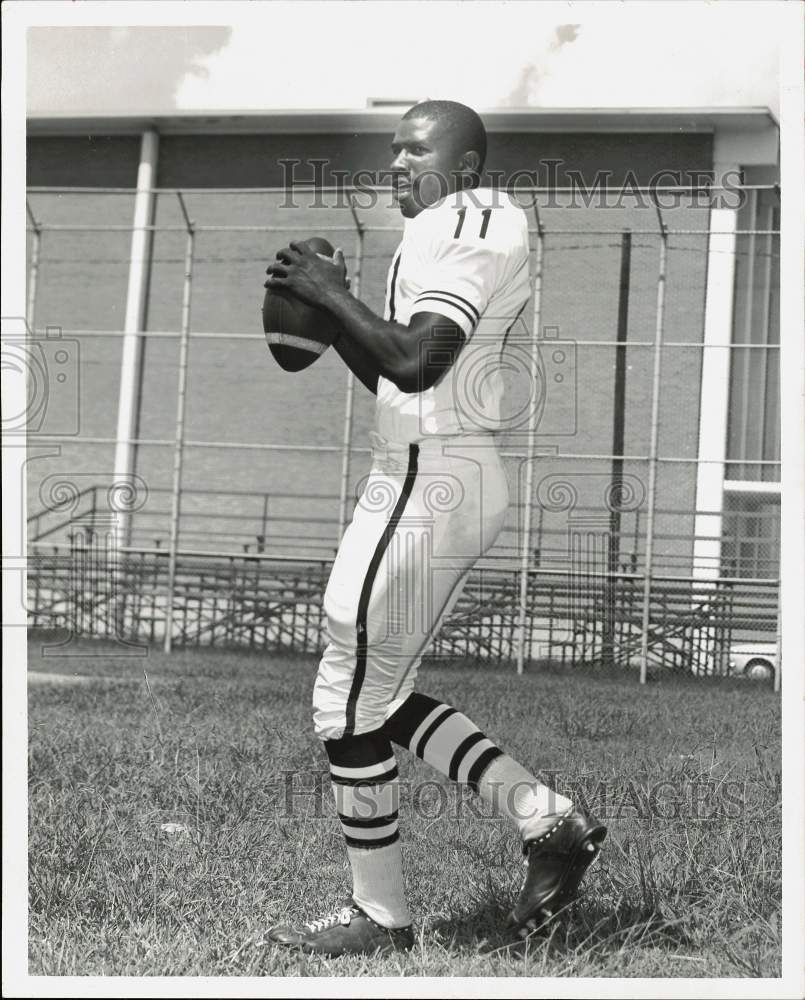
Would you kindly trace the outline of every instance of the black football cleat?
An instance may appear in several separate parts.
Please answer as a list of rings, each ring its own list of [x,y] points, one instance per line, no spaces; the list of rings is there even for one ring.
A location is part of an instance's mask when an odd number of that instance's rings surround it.
[[[268,930],[268,937],[273,943],[303,951],[334,957],[346,954],[371,954],[395,951],[408,951],[414,944],[412,925],[397,929],[390,929],[376,923],[356,904],[350,900],[339,909],[322,918],[296,926],[278,926]]]
[[[521,937],[544,927],[545,923],[573,902],[584,874],[599,855],[607,831],[606,827],[594,823],[575,809],[570,809],[559,817],[553,827],[540,837],[524,842],[523,849],[527,866],[527,874],[514,908],[509,917],[509,924],[515,928]]]

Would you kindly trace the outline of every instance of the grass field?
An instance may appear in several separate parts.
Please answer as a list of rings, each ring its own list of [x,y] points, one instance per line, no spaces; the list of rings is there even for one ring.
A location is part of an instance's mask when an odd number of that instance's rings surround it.
[[[635,681],[534,671],[519,679],[507,668],[426,663],[420,674],[420,690],[454,703],[511,753],[587,803],[610,826],[607,846],[570,918],[555,924],[548,935],[516,944],[505,930],[504,918],[523,876],[518,844],[509,828],[420,762],[398,751],[402,789],[401,822],[409,897],[419,933],[413,953],[373,960],[303,958],[265,944],[265,928],[288,917],[320,916],[349,891],[349,872],[326,778],[326,757],[311,731],[309,707],[316,664],[313,659],[202,651],[121,659],[101,645],[85,643],[71,659],[47,657],[32,642],[29,659],[30,807],[29,824],[30,974],[60,975],[694,976],[776,976],[780,974],[781,811],[779,699],[768,689],[746,683],[669,680],[639,688]],[[185,825],[186,835],[161,832],[169,821]]]

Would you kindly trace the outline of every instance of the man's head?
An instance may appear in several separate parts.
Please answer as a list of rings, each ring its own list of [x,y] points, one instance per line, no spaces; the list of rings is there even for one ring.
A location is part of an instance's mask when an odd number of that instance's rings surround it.
[[[486,132],[480,116],[469,107],[453,101],[425,101],[414,106],[401,118],[392,143],[394,177],[393,182],[399,206],[403,215],[410,218],[447,195],[458,190],[478,186],[486,155]]]

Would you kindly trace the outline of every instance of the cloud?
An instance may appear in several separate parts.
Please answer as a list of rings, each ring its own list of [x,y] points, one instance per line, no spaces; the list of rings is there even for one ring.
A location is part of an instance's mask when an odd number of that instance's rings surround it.
[[[188,74],[204,74],[203,57],[226,45],[232,30],[227,26],[131,27],[32,27],[28,32],[27,106],[29,111],[96,111],[165,110],[175,107],[175,91]]]
[[[561,24],[556,29],[556,37],[551,48],[558,48],[566,44],[572,43],[578,36],[580,25],[576,24]]]
[[[661,2],[647,3],[379,3],[273,4],[271,16],[234,26],[230,45],[203,60],[209,72],[207,81],[187,76],[177,91],[178,106],[186,108],[305,108],[364,107],[368,97],[443,96],[480,106],[640,106],[777,105],[780,5],[774,2],[755,3]]]
[[[701,0],[634,2],[438,2],[285,2],[219,8],[234,22],[227,26],[154,26],[30,28],[28,102],[30,110],[220,110],[288,108],[361,108],[371,98],[414,100],[425,96],[457,99],[476,106],[592,107],[778,105],[778,55],[785,4],[774,0],[731,2]],[[160,5],[144,5],[150,16],[159,17]]]
[[[542,59],[531,64],[538,72],[525,73],[530,85],[523,104],[542,106],[651,106],[766,105],[778,110],[780,7],[770,2],[761,13],[756,4],[656,3],[646,4],[624,4],[617,7],[604,3],[584,13],[574,43],[547,52]]]
[[[465,4],[459,13],[454,4],[412,2],[393,4],[308,3],[293,5],[277,4],[262,8],[252,19],[235,24],[230,45],[202,61],[209,71],[208,83],[186,77],[177,93],[177,103],[182,108],[365,107],[369,97],[441,96],[486,105],[491,92],[490,79],[502,81],[504,89],[512,84],[517,74],[500,56],[504,48],[512,45],[512,13],[505,4]],[[547,43],[552,26],[539,31]]]

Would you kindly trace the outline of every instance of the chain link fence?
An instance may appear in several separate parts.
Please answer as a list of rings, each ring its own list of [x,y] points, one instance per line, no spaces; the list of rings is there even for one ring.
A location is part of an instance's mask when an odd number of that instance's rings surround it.
[[[304,373],[289,376],[273,364],[260,331],[263,271],[277,249],[294,238],[323,234],[344,248],[356,295],[382,313],[387,268],[402,231],[385,191],[155,191],[147,238],[147,309],[141,331],[123,333],[131,270],[133,191],[37,188],[29,190],[28,364],[36,352],[46,396],[40,421],[28,429],[28,583],[31,624],[137,642],[240,645],[264,649],[321,650],[325,638],[321,600],[329,568],[367,467],[374,398],[357,386],[332,351]],[[506,343],[507,413],[499,442],[510,480],[510,516],[494,549],[481,561],[434,645],[434,655],[632,671],[642,679],[672,673],[759,675],[777,662],[779,567],[779,199],[774,187],[748,186],[725,208],[718,192],[686,189],[618,192],[517,191],[531,225],[533,297]],[[123,350],[133,334],[140,354],[134,472],[123,481],[114,475]],[[67,387],[54,379],[62,355]]]

